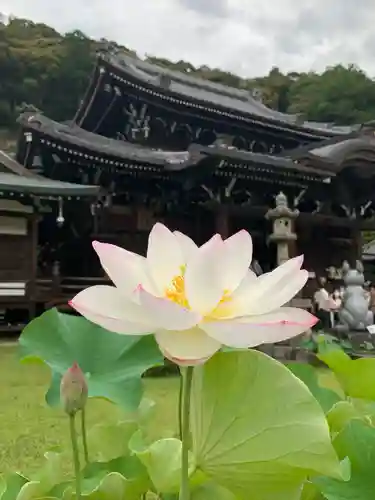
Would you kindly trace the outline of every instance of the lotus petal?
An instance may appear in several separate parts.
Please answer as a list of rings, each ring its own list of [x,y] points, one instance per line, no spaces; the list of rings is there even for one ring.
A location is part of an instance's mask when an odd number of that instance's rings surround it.
[[[201,315],[198,313],[190,310],[170,300],[153,296],[143,289],[139,289],[139,300],[144,314],[147,319],[156,329],[179,330],[186,330],[198,324],[201,319]]]
[[[233,307],[233,317],[237,316],[257,314],[265,314],[279,308],[288,302],[301,290],[308,280],[308,272],[300,269],[302,262],[302,257],[297,257],[286,262],[271,272],[260,276],[255,280],[249,278],[245,279],[232,295]]]
[[[173,233],[161,223],[156,223],[150,233],[147,252],[147,264],[149,273],[160,293],[162,295],[175,277],[181,274],[185,262],[182,250],[178,241]]]
[[[284,307],[267,314],[243,317],[231,320],[226,320],[215,322],[203,322],[200,326],[208,335],[225,345],[237,348],[254,347],[266,343],[276,343],[296,336],[304,332],[316,324],[317,318],[305,310],[296,308]]]
[[[102,243],[98,241],[94,241],[92,245],[98,256],[101,264],[104,270],[117,288],[126,295],[132,294],[139,284],[150,291],[156,290],[147,274],[146,259],[139,255],[112,244]]]
[[[247,274],[252,260],[253,248],[252,238],[248,232],[243,229],[224,241],[224,246],[222,259],[220,270],[220,276],[222,280],[222,285],[223,289],[229,292],[233,292],[239,285]]]
[[[168,330],[157,331],[155,337],[159,345],[161,350],[166,357],[177,364],[184,366],[202,364],[220,349],[221,343],[210,337],[200,328],[196,327],[191,329],[183,331],[166,331]]]
[[[189,259],[193,257],[195,253],[198,249],[198,247],[194,241],[186,235],[178,231],[174,231],[173,235],[174,234],[181,248],[184,257],[185,263],[187,263]]]
[[[185,281],[185,291],[188,302],[191,309],[199,312],[203,315],[207,314],[213,310],[219,303],[224,293],[220,276],[220,265],[223,253],[223,242],[219,235],[217,235],[199,249],[187,266],[184,279]]]
[[[153,332],[151,325],[146,323],[147,319],[142,312],[140,306],[124,299],[117,288],[104,285],[98,285],[86,289],[77,294],[69,303],[75,310],[92,322],[99,325],[108,330],[116,333],[130,335],[139,335],[151,333]]]

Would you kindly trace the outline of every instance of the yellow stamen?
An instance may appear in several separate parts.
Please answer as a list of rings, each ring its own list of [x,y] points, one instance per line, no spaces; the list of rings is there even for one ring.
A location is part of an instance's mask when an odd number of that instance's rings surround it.
[[[181,306],[189,309],[189,304],[188,300],[186,296],[184,276],[185,269],[184,266],[181,270],[181,274],[174,277],[169,287],[165,291],[165,297],[170,300]],[[229,315],[229,311],[231,306],[231,295],[229,290],[224,290],[223,295],[220,301],[213,311],[207,315],[205,319],[217,319],[222,318]]]
[[[174,302],[179,305],[184,307],[189,308],[188,301],[186,297],[185,288],[184,275],[178,275],[172,279],[171,285],[166,289],[165,294],[166,298]]]

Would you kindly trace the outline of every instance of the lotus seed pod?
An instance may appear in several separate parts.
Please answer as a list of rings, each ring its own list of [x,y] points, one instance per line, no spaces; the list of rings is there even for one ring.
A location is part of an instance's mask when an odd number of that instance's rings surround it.
[[[85,407],[88,395],[88,388],[85,376],[78,364],[74,363],[65,373],[62,378],[60,386],[60,398],[63,409],[69,415],[74,415],[77,411],[81,410]]]

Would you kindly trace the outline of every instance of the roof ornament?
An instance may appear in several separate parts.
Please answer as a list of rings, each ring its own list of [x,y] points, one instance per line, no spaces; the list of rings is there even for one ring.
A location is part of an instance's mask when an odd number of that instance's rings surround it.
[[[295,123],[298,125],[302,125],[304,124],[306,120],[304,114],[302,113],[297,113],[295,116]]]
[[[233,142],[234,138],[232,135],[226,134],[217,134],[217,137],[213,144],[215,147],[226,148],[232,148],[233,146]]]
[[[159,86],[166,90],[170,89],[172,82],[172,80],[170,76],[166,74],[161,73],[159,76]]]
[[[116,43],[112,42],[109,41],[105,39],[101,39],[100,47],[97,51],[97,55],[106,58],[106,56],[113,56],[118,54],[121,52],[119,48]]]
[[[43,114],[42,111],[32,104],[24,102],[23,102],[18,106],[18,110],[20,114],[27,113]]]
[[[36,118],[35,115],[43,115],[43,112],[38,109],[37,107],[32,104],[27,104],[29,103],[22,102],[17,108],[18,117],[18,121],[21,121],[24,117],[28,121],[32,121]],[[40,124],[39,119],[35,121]]]
[[[263,89],[257,88],[255,87],[250,90],[250,97],[255,100],[261,103],[263,103],[263,100],[264,94],[262,90]]]

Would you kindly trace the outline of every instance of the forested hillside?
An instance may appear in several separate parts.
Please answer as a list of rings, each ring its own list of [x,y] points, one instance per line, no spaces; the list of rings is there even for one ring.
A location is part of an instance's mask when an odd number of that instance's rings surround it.
[[[10,129],[14,126],[16,118],[25,104],[31,104],[56,120],[66,120],[72,118],[89,79],[94,62],[96,51],[110,42],[106,40],[92,40],[79,31],[62,34],[48,26],[23,19],[13,19],[7,24],[0,23],[0,128]],[[272,68],[267,76],[254,79],[244,79],[230,73],[206,66],[196,67],[185,61],[171,62],[165,59],[150,57],[150,61],[204,78],[232,86],[249,89],[256,87],[262,90],[264,102],[269,106],[284,112],[301,113],[306,119],[346,124],[375,119],[375,81],[356,66],[344,67],[340,65],[327,69],[323,74],[309,73],[292,73],[284,74],[277,68]],[[129,48],[123,47],[126,51],[131,52]]]

